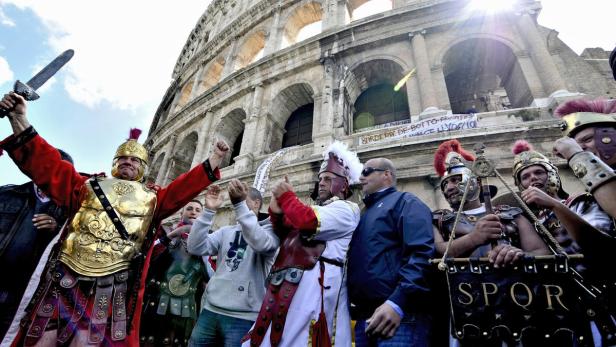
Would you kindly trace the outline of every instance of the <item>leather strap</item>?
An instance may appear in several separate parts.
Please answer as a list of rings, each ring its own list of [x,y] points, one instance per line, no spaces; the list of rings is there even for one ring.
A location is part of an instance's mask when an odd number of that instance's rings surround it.
[[[89,180],[96,196],[114,225],[116,229],[124,240],[129,240],[129,235],[117,214],[107,198],[103,190],[100,186],[95,177]]]
[[[97,283],[90,324],[89,340],[88,342],[92,344],[98,344],[103,341],[107,324],[109,308],[111,304],[113,288],[114,277],[113,275],[109,275],[97,279]]]
[[[48,324],[57,308],[57,296],[54,292],[55,283],[49,281],[43,295],[43,299],[37,308],[35,317],[27,332],[24,344],[26,346],[34,346],[42,336]]]
[[[115,279],[112,315],[113,315],[111,327],[111,337],[113,341],[117,341],[124,340],[127,335],[127,331],[126,298],[128,271],[122,271],[114,275]]]
[[[344,267],[344,263],[337,260],[328,258],[321,256],[320,255],[319,260],[325,263],[339,267]]]
[[[203,166],[210,182],[213,183],[218,180],[218,179],[214,173],[214,168],[213,170],[210,164],[209,159],[209,158],[203,162]]]
[[[300,283],[292,283],[284,280],[280,286],[276,286],[272,284],[268,284],[268,289],[254,327],[244,338],[243,341],[250,339],[250,343],[251,347],[255,347],[260,346],[263,341],[268,329],[271,323],[270,342],[271,346],[275,347],[279,345],[284,329],[287,313],[293,297]]]

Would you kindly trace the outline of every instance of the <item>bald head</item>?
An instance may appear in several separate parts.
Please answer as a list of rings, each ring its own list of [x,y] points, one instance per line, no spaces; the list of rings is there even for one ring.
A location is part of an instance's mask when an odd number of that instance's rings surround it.
[[[360,178],[360,182],[362,186],[362,191],[367,195],[392,186],[396,186],[396,170],[393,164],[389,159],[383,158],[376,158],[367,161],[364,166],[364,170]]]

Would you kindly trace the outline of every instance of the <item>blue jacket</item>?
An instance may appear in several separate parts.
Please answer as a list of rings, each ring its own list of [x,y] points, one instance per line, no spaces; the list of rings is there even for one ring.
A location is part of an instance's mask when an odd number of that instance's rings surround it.
[[[365,319],[370,317],[376,308],[387,300],[391,300],[405,312],[412,313],[418,311],[421,303],[426,301],[429,291],[427,280],[429,269],[429,259],[433,257],[434,245],[431,210],[413,194],[397,191],[394,186],[383,191],[371,194],[364,199],[366,208],[351,241],[348,260],[348,290],[354,319]]]
[[[21,185],[12,185],[0,186],[0,266],[4,269],[11,269],[11,276],[0,282],[0,337],[5,334],[18,307],[21,297],[42,254],[51,240],[60,229],[66,218],[64,211],[52,202],[38,203],[34,191],[34,186],[32,181]],[[44,230],[38,231],[32,223],[34,213],[45,213],[55,218],[58,226],[55,231]]]

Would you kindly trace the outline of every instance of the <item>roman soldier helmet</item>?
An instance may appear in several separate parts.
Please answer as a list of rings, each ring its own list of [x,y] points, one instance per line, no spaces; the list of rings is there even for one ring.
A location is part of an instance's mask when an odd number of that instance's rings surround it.
[[[561,129],[565,135],[574,138],[580,131],[589,127],[595,127],[595,132],[594,137],[596,149],[602,160],[610,159],[616,152],[616,100],[597,99],[593,100],[575,99],[567,102],[559,106],[554,112],[555,115],[562,118]]]
[[[434,156],[434,167],[437,173],[441,178],[440,186],[443,193],[445,192],[446,182],[450,177],[457,176],[461,176],[461,181],[460,185],[464,187],[469,183],[469,190],[467,194],[467,200],[472,201],[478,199],[480,194],[480,188],[476,177],[465,163],[475,161],[475,156],[471,153],[463,149],[459,141],[454,139],[446,141],[440,144]],[[461,200],[464,189],[462,188],[457,199]]]
[[[350,185],[358,182],[363,166],[358,159],[357,154],[349,150],[346,144],[335,140],[323,153],[324,160],[320,166],[319,175],[324,172],[330,172],[341,178],[336,180],[332,181],[331,191],[332,195],[337,196],[346,200],[351,194]],[[318,194],[318,181],[311,196],[316,201]]]
[[[123,156],[136,158],[140,160],[142,165],[140,167],[135,181],[140,181],[143,179],[146,168],[148,164],[148,153],[144,146],[137,142],[137,140],[141,134],[142,130],[135,128],[131,128],[129,134],[129,138],[117,148],[113,161],[112,168],[112,176],[118,178],[118,159]]]
[[[512,174],[516,185],[521,192],[525,189],[521,184],[520,173],[525,169],[534,165],[539,165],[545,169],[548,175],[546,190],[550,195],[559,197],[563,199],[567,198],[568,194],[563,190],[561,180],[557,168],[546,156],[535,150],[531,144],[524,140],[517,140],[512,148],[512,152],[514,155],[514,160]]]

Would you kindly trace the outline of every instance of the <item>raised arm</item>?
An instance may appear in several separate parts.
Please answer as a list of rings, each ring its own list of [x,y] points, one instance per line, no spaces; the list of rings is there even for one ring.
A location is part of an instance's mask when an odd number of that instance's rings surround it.
[[[11,135],[0,143],[0,150],[5,150],[22,172],[26,175],[59,206],[66,207],[71,211],[78,209],[84,183],[88,178],[79,174],[70,162],[62,160],[60,154],[57,149],[49,145],[31,126],[17,135]]]
[[[194,220],[187,241],[187,249],[189,253],[199,256],[214,255],[218,254],[218,250],[220,249],[223,229],[218,230],[210,234],[212,220],[215,214],[215,211],[206,208],[198,218]]]
[[[189,253],[200,256],[209,255],[216,255],[221,246],[222,234],[222,229],[210,234],[211,224],[217,209],[222,205],[223,200],[220,191],[220,187],[216,185],[211,185],[206,193],[204,210],[200,216],[193,222],[187,241],[187,249]]]
[[[223,141],[219,141],[214,145],[214,150],[208,159],[188,172],[181,175],[172,182],[166,187],[158,190],[158,205],[155,214],[155,218],[161,220],[171,215],[185,205],[212,183],[220,179],[220,172],[218,167],[222,159],[229,149],[228,145]]]
[[[280,241],[273,231],[272,224],[269,222],[263,225],[259,223],[256,215],[251,211],[249,209],[245,201],[241,201],[233,206],[238,223],[240,224],[243,236],[249,246],[258,253],[274,253],[280,245]]]

